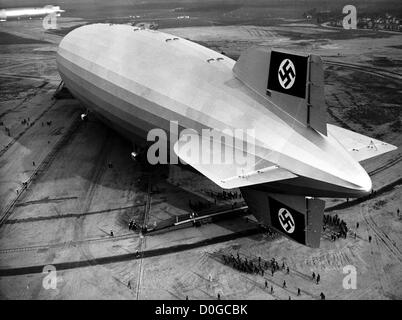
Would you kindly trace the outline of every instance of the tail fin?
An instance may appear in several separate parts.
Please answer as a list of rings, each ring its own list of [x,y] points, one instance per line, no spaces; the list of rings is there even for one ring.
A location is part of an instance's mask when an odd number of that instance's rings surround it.
[[[242,187],[240,190],[249,208],[249,210],[257,219],[261,224],[272,227],[277,231],[289,238],[304,245],[314,248],[319,248],[325,203],[323,200],[310,198],[302,196],[280,194],[270,193],[248,187]]]
[[[297,54],[280,51],[276,51],[261,47],[256,47],[248,50],[242,54],[233,69],[235,76],[253,90],[264,96],[288,114],[303,124],[310,127],[327,136],[326,117],[326,112],[324,96],[324,80],[323,65],[320,57],[312,54]]]

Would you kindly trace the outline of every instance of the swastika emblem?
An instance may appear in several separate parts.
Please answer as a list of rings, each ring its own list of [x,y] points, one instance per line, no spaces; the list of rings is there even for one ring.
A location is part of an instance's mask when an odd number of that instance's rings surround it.
[[[278,79],[281,86],[285,89],[290,89],[293,85],[295,81],[296,77],[296,71],[294,65],[291,60],[287,59],[284,59],[281,63],[278,70]]]
[[[290,212],[286,209],[285,208],[281,208],[278,212],[278,215],[279,221],[283,229],[288,233],[293,233],[295,229],[295,223],[293,217]]]

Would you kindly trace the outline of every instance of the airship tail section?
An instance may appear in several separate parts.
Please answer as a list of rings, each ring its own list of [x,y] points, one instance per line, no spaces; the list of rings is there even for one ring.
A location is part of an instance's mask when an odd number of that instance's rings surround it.
[[[248,205],[250,211],[258,220],[263,225],[271,227],[287,237],[304,245],[314,248],[319,248],[325,204],[323,200],[301,196],[271,193],[266,192],[248,187],[245,187],[240,189],[243,196]]]
[[[262,47],[258,47],[250,49],[241,55],[239,59],[233,67],[233,71],[236,77],[252,90],[260,96],[264,98],[266,107],[277,114],[283,112],[304,125],[308,126],[321,133],[327,135],[325,100],[324,99],[324,78],[323,65],[320,57],[312,54],[297,54],[281,51],[272,50]]]

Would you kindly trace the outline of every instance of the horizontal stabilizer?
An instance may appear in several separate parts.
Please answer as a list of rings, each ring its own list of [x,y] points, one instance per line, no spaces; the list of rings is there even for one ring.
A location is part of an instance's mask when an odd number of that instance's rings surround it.
[[[229,145],[225,145],[221,142],[207,141],[195,132],[191,137],[187,134],[186,141],[179,139],[174,146],[174,151],[181,160],[190,165],[195,169],[222,188],[229,189],[281,180],[294,178],[297,176],[290,172],[275,165],[266,160],[256,157],[251,154],[245,154],[241,151]],[[223,154],[227,156],[232,153],[231,159],[222,159]],[[239,159],[245,160],[241,164]]]
[[[386,153],[397,149],[397,147],[392,145],[369,137],[346,129],[333,125],[328,124],[327,126],[328,134],[334,137],[352,156],[356,161],[361,161]]]

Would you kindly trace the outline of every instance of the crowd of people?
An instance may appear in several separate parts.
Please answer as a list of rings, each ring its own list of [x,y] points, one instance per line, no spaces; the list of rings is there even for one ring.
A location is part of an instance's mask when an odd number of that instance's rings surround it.
[[[190,209],[194,211],[198,211],[211,208],[211,204],[210,202],[194,201],[189,200],[189,205]]]
[[[263,263],[260,257],[258,259],[258,263],[247,259],[248,258],[241,258],[238,253],[236,258],[232,253],[229,257],[229,255],[227,255],[223,254],[223,260],[226,265],[230,265],[236,269],[242,272],[258,274],[260,274],[264,277],[265,271],[268,267],[267,262]]]
[[[241,198],[241,193],[236,191],[225,191],[219,192],[207,191],[207,194],[214,198],[215,198],[219,200],[232,200]]]
[[[243,272],[265,276],[264,275],[267,270],[270,270],[272,277],[275,273],[280,270],[286,274],[290,274],[290,268],[286,266],[285,262],[279,263],[274,257],[269,261],[265,261],[258,257],[258,260],[253,262],[254,261],[242,257],[237,253],[236,257],[232,254],[229,255],[225,254],[221,254],[225,265],[229,265],[238,270]],[[313,272],[311,277],[312,281],[318,285],[321,280],[320,274]],[[282,284],[282,288],[287,288],[286,280],[283,280]],[[301,289],[297,287],[297,296],[301,296]],[[269,289],[268,280],[265,280],[265,289]],[[274,292],[274,288],[271,284],[270,289],[271,294],[275,293]],[[325,295],[321,292],[320,297],[321,299],[325,299]]]
[[[210,190],[201,190],[209,196],[214,199],[216,205],[218,199],[219,201],[232,200],[241,199],[242,197],[241,193],[237,191],[226,191],[218,192]]]
[[[335,227],[336,231],[331,233],[331,240],[334,241],[342,237],[342,238],[346,238],[347,237],[348,229],[346,222],[338,217],[338,215],[330,216],[332,215],[324,215],[323,222],[323,230],[325,231],[327,227],[331,227],[332,231]]]
[[[265,234],[269,238],[273,239],[278,236],[278,233],[269,227],[268,226],[264,226]]]
[[[262,261],[261,257],[258,257],[258,262],[254,262],[246,258],[241,258],[239,254],[235,257],[233,254],[229,255],[222,254],[223,260],[226,265],[230,265],[236,269],[242,272],[258,274],[264,275],[267,270],[270,270],[272,276],[274,276],[275,272],[282,270],[288,274],[291,272],[288,266],[287,267],[283,261],[281,266],[275,258],[273,258],[269,261]]]

